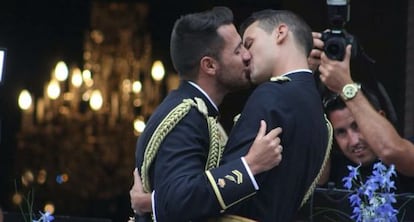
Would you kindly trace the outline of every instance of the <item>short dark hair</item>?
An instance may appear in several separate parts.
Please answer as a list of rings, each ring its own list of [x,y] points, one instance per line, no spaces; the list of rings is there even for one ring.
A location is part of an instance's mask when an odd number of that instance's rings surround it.
[[[259,22],[259,27],[263,29],[265,32],[270,33],[275,29],[275,27],[282,23],[287,24],[289,28],[292,32],[296,41],[303,49],[306,56],[309,56],[310,52],[313,47],[313,43],[312,32],[309,26],[301,17],[294,13],[290,11],[284,10],[278,10],[266,9],[254,13],[244,21],[240,27],[240,33],[243,34],[248,27],[252,24],[257,21]]]
[[[170,43],[170,52],[173,65],[182,78],[185,79],[193,80],[197,78],[197,71],[199,67],[199,61],[204,56],[210,56],[216,59],[220,59],[220,53],[224,45],[224,39],[218,34],[217,29],[224,25],[233,24],[233,13],[228,7],[215,7],[212,9],[207,11],[185,15],[179,18],[175,23],[172,31]]]
[[[324,104],[325,112],[328,118],[331,113],[337,110],[341,110],[347,107],[345,103],[338,94],[329,94],[329,95],[325,97],[323,102]],[[382,109],[380,101],[374,91],[362,85],[361,90],[367,99],[374,109],[378,111],[384,109]]]

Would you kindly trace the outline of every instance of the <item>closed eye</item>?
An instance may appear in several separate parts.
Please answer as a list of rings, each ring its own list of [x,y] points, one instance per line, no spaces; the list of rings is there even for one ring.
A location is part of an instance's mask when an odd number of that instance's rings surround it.
[[[247,49],[249,49],[251,46],[253,42],[253,40],[249,39],[244,42],[244,47]]]
[[[240,42],[234,51],[234,52],[236,55],[240,54],[241,50],[243,46],[242,42]]]

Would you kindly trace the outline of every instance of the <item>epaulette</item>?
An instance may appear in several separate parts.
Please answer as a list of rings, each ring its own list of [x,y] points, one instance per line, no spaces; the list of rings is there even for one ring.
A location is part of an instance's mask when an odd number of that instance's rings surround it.
[[[271,76],[270,81],[274,82],[283,83],[291,81],[292,80],[288,77],[284,76],[275,76],[273,77],[272,78]]]
[[[217,119],[208,115],[207,107],[202,99],[198,98],[193,99],[185,99],[178,105],[174,109],[170,111],[166,117],[162,120],[153,133],[145,149],[143,162],[141,168],[141,175],[143,187],[145,192],[151,192],[152,189],[149,178],[149,169],[155,158],[161,143],[167,135],[178,123],[181,119],[185,117],[192,107],[196,107],[198,111],[204,115],[207,121],[210,137],[210,143],[209,152],[205,168],[210,169],[218,166],[224,149],[223,139],[224,141],[228,138],[223,135],[221,127],[217,122]]]

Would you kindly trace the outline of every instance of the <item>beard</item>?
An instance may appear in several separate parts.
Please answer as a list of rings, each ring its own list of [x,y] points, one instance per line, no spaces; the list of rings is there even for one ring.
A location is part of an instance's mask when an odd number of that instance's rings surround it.
[[[221,68],[217,73],[217,82],[221,87],[225,89],[229,92],[234,92],[251,88],[253,85],[250,79],[250,72],[247,70],[245,70],[237,72],[231,69],[232,68],[225,69]]]

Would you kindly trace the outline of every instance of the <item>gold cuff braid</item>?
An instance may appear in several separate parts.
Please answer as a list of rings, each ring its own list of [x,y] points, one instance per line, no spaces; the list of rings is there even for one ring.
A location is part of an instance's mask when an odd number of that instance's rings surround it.
[[[207,221],[208,222],[257,222],[257,221],[247,218],[239,216],[233,215],[224,215],[216,218],[212,218]]]

